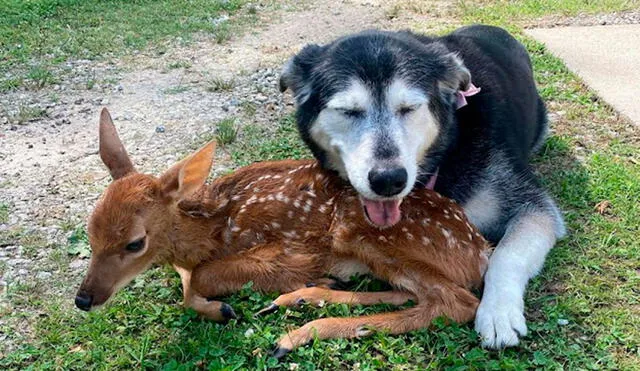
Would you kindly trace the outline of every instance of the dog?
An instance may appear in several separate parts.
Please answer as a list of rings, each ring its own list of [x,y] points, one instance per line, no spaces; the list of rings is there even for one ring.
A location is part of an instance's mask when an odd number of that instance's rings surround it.
[[[488,240],[497,245],[486,274],[484,292],[475,320],[475,329],[481,335],[483,347],[498,348],[516,345],[527,330],[524,314],[524,293],[528,280],[539,272],[549,251],[566,232],[561,212],[536,179],[530,165],[530,157],[544,142],[548,126],[545,106],[536,89],[530,59],[524,46],[502,28],[473,24],[441,37],[431,37],[408,32],[366,31],[340,38],[325,45],[308,45],[286,63],[280,77],[280,91],[290,89],[295,97],[297,125],[302,139],[324,168],[335,170],[357,190],[367,221],[380,228],[389,228],[401,219],[400,203],[414,187],[429,187],[463,205],[466,214]]]

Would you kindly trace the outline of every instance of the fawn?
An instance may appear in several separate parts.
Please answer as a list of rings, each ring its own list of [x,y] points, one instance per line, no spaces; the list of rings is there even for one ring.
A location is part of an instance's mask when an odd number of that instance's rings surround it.
[[[75,303],[80,309],[87,310],[105,303],[110,296],[153,263],[171,263],[181,277],[185,305],[211,320],[222,321],[236,317],[233,309],[224,302],[207,299],[233,293],[251,280],[257,290],[286,292],[260,313],[304,302],[317,305],[328,303],[372,304],[385,303],[400,305],[411,300],[417,305],[399,311],[352,318],[326,318],[310,322],[280,338],[275,355],[279,357],[316,336],[320,338],[359,337],[379,328],[397,334],[429,326],[434,317],[445,316],[460,323],[473,319],[479,301],[469,290],[479,286],[488,260],[489,245],[467,220],[459,205],[427,189],[413,191],[402,204],[402,219],[390,228],[379,229],[368,223],[355,191],[335,174],[322,169],[312,160],[296,160],[256,163],[204,185],[211,169],[215,147],[213,142],[172,167],[158,178],[135,171],[107,110],[103,109],[100,120],[99,153],[113,179],[98,202],[87,224],[92,255],[88,272],[76,296]],[[326,283],[327,275],[346,280],[355,273],[368,273],[389,283],[396,289],[384,292],[353,292],[333,290]],[[307,287],[312,281],[321,285]]]

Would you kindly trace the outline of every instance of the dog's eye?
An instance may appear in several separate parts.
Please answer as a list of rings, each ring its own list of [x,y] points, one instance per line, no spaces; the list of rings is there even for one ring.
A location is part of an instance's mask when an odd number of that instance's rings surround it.
[[[404,116],[416,110],[416,107],[414,106],[401,106],[397,111],[399,115]]]
[[[364,115],[364,111],[359,109],[341,109],[343,110],[339,110],[346,116],[352,118],[359,118],[363,116]]]
[[[145,244],[145,239],[144,237],[140,239],[130,243],[125,246],[125,250],[129,252],[138,252],[142,250],[144,248]]]

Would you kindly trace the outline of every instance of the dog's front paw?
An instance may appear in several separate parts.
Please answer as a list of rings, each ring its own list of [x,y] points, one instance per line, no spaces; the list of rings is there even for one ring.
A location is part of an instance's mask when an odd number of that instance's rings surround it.
[[[498,349],[517,345],[520,337],[527,335],[527,327],[523,312],[524,307],[522,298],[497,298],[492,295],[485,295],[482,300],[478,308],[475,321],[475,330],[482,336],[482,346],[487,348]]]

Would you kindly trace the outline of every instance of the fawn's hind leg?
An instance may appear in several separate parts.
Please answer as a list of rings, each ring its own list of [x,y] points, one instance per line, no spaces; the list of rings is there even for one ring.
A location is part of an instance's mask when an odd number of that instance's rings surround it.
[[[274,354],[278,358],[283,356],[293,349],[309,342],[315,337],[319,339],[340,338],[350,338],[366,336],[377,330],[389,331],[393,335],[428,327],[434,319],[440,316],[445,316],[457,322],[466,322],[472,320],[475,315],[479,300],[467,290],[455,285],[448,285],[444,288],[430,290],[419,302],[415,307],[394,312],[377,314],[368,316],[341,318],[327,318],[311,321],[300,328],[289,332],[278,341]]]
[[[322,306],[326,303],[338,303],[368,305],[383,304],[401,305],[406,303],[411,300],[416,300],[414,295],[410,293],[401,291],[365,292],[341,291],[331,289],[323,287],[306,287],[292,292],[281,295],[274,300],[272,304],[258,312],[257,314],[271,313],[281,306],[292,306],[307,303],[317,306]]]
[[[223,302],[210,300],[195,293],[191,287],[191,272],[181,267],[174,265],[174,269],[180,274],[183,290],[183,306],[194,309],[194,310],[204,317],[217,322],[224,322],[230,319],[237,317],[231,306]]]

